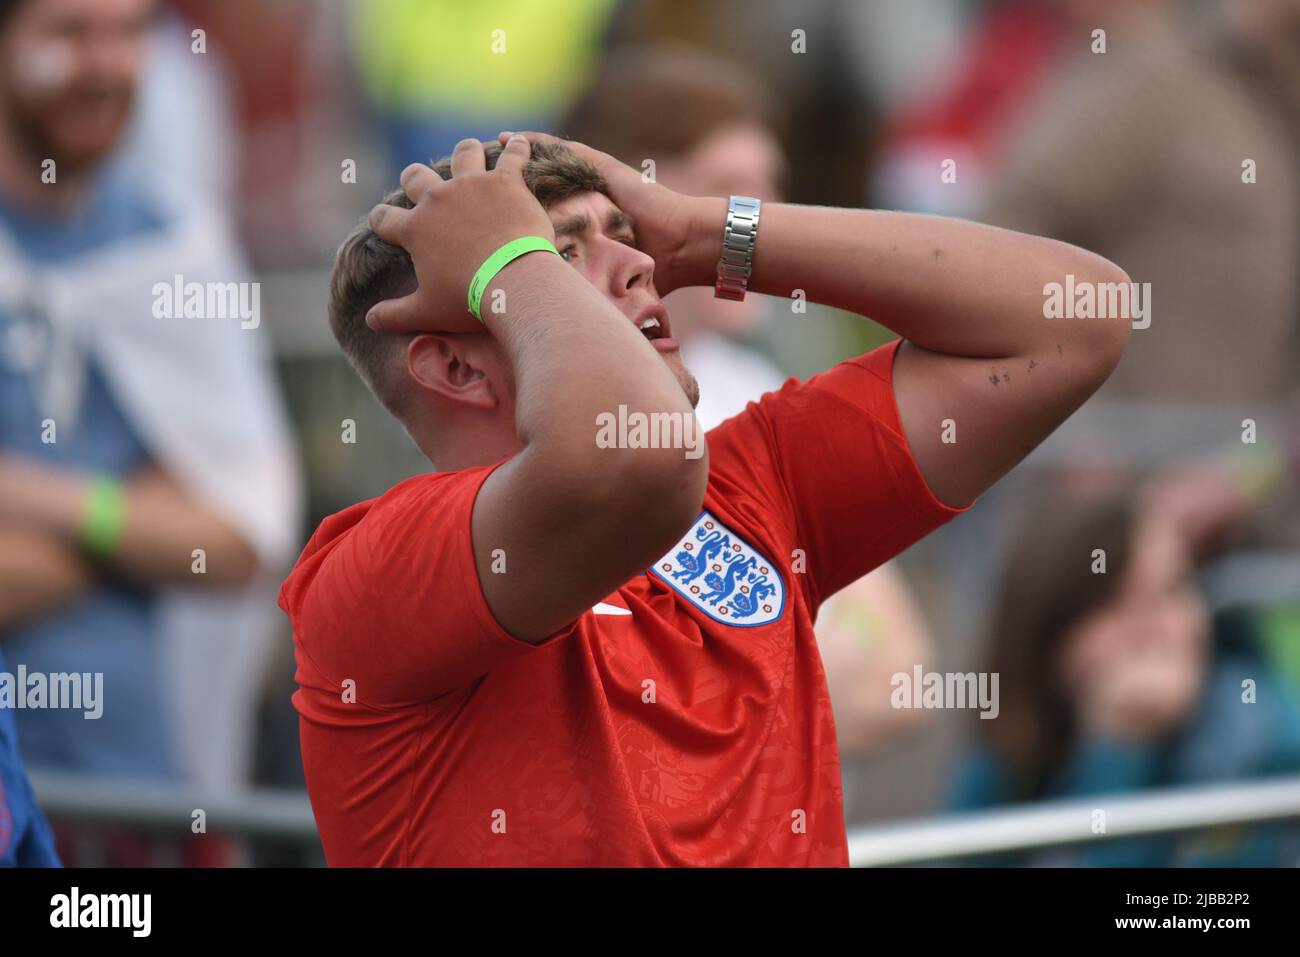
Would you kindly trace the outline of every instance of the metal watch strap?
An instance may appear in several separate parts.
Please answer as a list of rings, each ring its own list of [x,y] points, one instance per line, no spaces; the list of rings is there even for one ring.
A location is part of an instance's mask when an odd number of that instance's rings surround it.
[[[745,297],[752,266],[758,228],[761,202],[756,198],[741,196],[730,196],[723,238],[723,249],[717,268],[717,278],[715,284],[715,298],[741,302]]]

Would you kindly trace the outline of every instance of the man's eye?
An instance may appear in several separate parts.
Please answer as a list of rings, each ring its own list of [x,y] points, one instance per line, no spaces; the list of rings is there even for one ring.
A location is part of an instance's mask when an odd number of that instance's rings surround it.
[[[572,245],[568,245],[559,249],[558,251],[562,259],[566,262],[570,262],[572,255],[576,250],[576,246]]]

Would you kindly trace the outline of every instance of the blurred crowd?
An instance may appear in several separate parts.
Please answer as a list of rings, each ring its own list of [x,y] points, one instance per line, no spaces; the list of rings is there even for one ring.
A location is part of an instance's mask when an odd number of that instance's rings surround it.
[[[1150,319],[1101,393],[966,515],[825,604],[817,628],[838,727],[849,824],[1300,772],[1300,0],[491,0],[0,0],[0,672],[103,673],[103,716],[40,708],[9,712],[27,769],[97,780],[134,781],[236,796],[252,786],[300,788],[291,644],[273,592],[311,527],[428,466],[347,365],[329,335],[325,305],[332,250],[410,162],[438,159],[465,135],[494,140],[499,130],[549,129],[604,150],[680,192],[952,214],[1072,242],[1110,258],[1146,289]],[[870,321],[788,299],[718,302],[709,290],[686,289],[665,300],[702,394],[698,415],[708,429],[791,375],[809,375],[893,337]],[[1015,858],[1021,864],[1300,864],[1300,830],[1278,825],[1109,842]],[[137,833],[54,821],[60,854],[69,863],[231,863],[221,841],[180,841],[164,853]],[[895,685],[914,672],[998,674],[998,713],[896,706]],[[251,315],[159,310],[160,285],[256,288]]]

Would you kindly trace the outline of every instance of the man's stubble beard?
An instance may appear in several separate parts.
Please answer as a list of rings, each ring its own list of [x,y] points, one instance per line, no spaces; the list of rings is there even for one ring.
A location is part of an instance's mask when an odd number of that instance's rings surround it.
[[[684,390],[693,409],[698,407],[700,396],[698,381],[689,371],[684,368],[683,371],[686,381],[683,385]]]
[[[129,122],[135,97],[133,89],[115,91],[120,115],[115,132],[110,141],[89,149],[70,150],[51,132],[48,117],[53,110],[57,110],[60,100],[78,95],[78,91],[65,91],[52,98],[40,98],[29,100],[14,96],[12,89],[0,93],[0,131],[11,136],[18,147],[30,156],[54,160],[59,174],[74,178],[102,162],[119,144]]]
[[[676,369],[666,357],[665,361],[673,371],[677,380],[693,409],[697,408],[700,396],[698,381],[685,365],[679,350],[677,354]]]

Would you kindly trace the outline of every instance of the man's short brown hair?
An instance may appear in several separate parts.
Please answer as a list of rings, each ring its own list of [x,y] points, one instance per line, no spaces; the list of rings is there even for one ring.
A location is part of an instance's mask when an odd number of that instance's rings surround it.
[[[382,300],[404,296],[416,288],[416,278],[408,252],[383,240],[362,220],[339,248],[335,256],[330,283],[329,321],[333,334],[353,366],[388,410],[399,416],[398,366],[393,357],[404,350],[410,336],[375,332],[366,325],[365,317],[370,308]],[[545,208],[574,195],[586,192],[598,192],[608,196],[608,187],[600,173],[563,145],[533,144],[524,175],[527,187]],[[384,196],[383,203],[409,209],[413,204],[400,188]],[[486,143],[485,148],[487,169],[494,169],[503,148],[497,143]],[[451,161],[450,156],[430,165],[444,180],[451,179]]]

